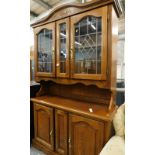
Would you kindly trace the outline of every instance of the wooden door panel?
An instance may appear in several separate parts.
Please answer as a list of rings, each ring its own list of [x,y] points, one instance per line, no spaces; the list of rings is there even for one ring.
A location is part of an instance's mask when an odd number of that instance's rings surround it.
[[[53,110],[52,108],[48,108],[48,107],[36,104],[34,106],[34,116],[35,122],[34,120],[35,124],[35,139],[39,141],[41,143],[45,145],[49,148],[53,150],[54,146],[53,148],[54,141],[53,136]]]
[[[104,124],[100,122],[89,119],[74,115],[70,115],[69,118],[69,135],[70,139],[69,150],[69,155],[98,155],[101,150],[103,146],[103,140]]]
[[[56,150],[59,154],[63,155],[67,155],[67,131],[68,131],[67,128],[67,113],[63,111],[59,110],[56,110],[55,113],[55,118],[56,130],[55,128],[56,132]]]
[[[38,118],[37,126],[38,124],[37,129],[38,132],[36,133],[38,134],[37,136],[42,139],[48,143],[50,143],[50,134],[49,136],[50,130],[50,118],[48,114],[44,111],[41,110],[37,112],[37,120]]]
[[[76,155],[83,154],[88,154],[88,152],[90,152],[89,155],[93,155],[95,154],[95,150],[94,145],[95,147],[95,143],[94,139],[96,139],[96,132],[90,125],[85,122],[80,122],[78,123],[74,123],[73,126],[74,131],[73,132],[73,153],[74,155],[78,154]],[[91,143],[89,142],[90,140],[91,142]],[[86,134],[84,133],[87,132]]]

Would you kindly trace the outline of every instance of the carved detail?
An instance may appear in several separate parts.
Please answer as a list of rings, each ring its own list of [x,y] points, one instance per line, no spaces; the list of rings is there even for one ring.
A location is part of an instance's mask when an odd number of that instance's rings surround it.
[[[52,21],[62,18],[69,16],[76,13],[80,10],[79,8],[71,7],[55,12],[55,14],[48,19],[48,21]]]
[[[48,81],[52,81],[58,84],[60,84],[71,85],[80,83],[85,85],[87,86],[94,85],[98,87],[99,88],[105,88],[109,89],[110,87],[109,81],[99,81],[89,80],[85,80],[73,79],[75,80],[71,79],[62,79],[56,78],[58,79],[54,78],[39,77],[35,77],[36,82],[40,82],[41,80]]]
[[[36,93],[36,97],[41,96],[43,96],[47,94],[48,88],[45,81],[41,81],[41,85],[40,90]]]
[[[65,4],[60,6],[58,6],[52,10],[50,14],[47,16],[32,24],[30,25],[33,27],[34,27],[47,23],[60,19],[73,15],[77,14],[78,13],[82,13],[82,12],[97,8],[97,7],[101,7],[109,4],[113,4],[114,7],[118,17],[120,17],[122,13],[121,11],[121,7],[117,1],[118,0],[93,0],[93,1],[82,4],[83,3],[77,3],[77,2]]]

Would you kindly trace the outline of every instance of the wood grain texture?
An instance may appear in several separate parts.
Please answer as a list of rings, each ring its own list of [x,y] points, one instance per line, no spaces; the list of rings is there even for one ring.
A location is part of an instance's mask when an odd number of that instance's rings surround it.
[[[58,96],[66,98],[74,99],[84,101],[91,102],[97,104],[104,105],[108,105],[110,104],[111,96],[112,94],[110,90],[106,89],[102,89],[95,86],[94,85],[86,86],[84,84],[80,84],[68,85],[59,84],[52,82],[48,81],[50,82],[42,82],[42,84],[40,90],[37,95],[38,97],[40,93],[40,96],[47,95],[51,95]]]
[[[76,100],[68,99],[60,97],[54,96],[43,96],[39,97],[33,98],[30,100],[34,102],[34,103],[38,103],[42,105],[44,105],[50,107],[58,108],[59,109],[73,113],[84,116],[86,117],[95,119],[99,121],[103,120],[106,121],[112,121],[112,119],[116,111],[116,107],[114,108],[110,111],[108,110],[107,106],[100,105],[89,103],[91,102],[84,102]],[[92,108],[93,112],[90,112],[89,108]]]
[[[110,91],[105,89],[101,89],[97,87],[92,85],[90,86],[86,86],[82,84],[68,85],[63,85],[52,83],[48,83],[48,94],[51,95],[62,96],[62,97],[74,99],[79,100],[85,101],[92,102],[100,104],[109,104],[110,96],[111,98],[111,93]]]
[[[108,79],[109,83],[109,87],[112,93],[111,99],[114,100],[110,103],[112,104],[109,107],[109,111],[111,107],[115,105],[116,101],[116,86],[117,70],[117,48],[118,32],[118,22],[117,17],[112,5],[109,5],[108,8],[108,17],[109,15],[108,22],[108,39],[107,37],[108,41],[108,63],[109,77]]]
[[[32,25],[34,29],[35,49],[35,60],[36,64],[35,68],[37,69],[37,35],[42,29],[46,28],[54,31],[54,66],[52,74],[46,73],[41,73],[35,70],[35,80],[41,84],[40,90],[37,94],[37,97],[31,99],[34,105],[35,137],[33,141],[33,145],[48,154],[53,155],[98,155],[105,143],[109,140],[112,135],[112,120],[117,109],[115,104],[116,96],[116,57],[117,35],[117,18],[121,11],[117,2],[117,0],[94,0],[85,4],[81,4],[71,3],[54,8],[48,16]],[[75,74],[74,59],[74,24],[87,16],[102,17],[102,57],[101,74],[95,75]],[[59,41],[59,25],[65,22],[67,25],[67,62],[66,67],[67,71],[66,74],[60,74],[60,68],[55,64],[60,64],[59,59],[60,44]]]
[[[69,155],[90,155],[98,155],[100,152],[103,146],[103,142],[104,136],[103,137],[104,129],[104,125],[103,123],[92,120],[82,117],[74,115],[70,115],[69,118],[69,129],[70,127],[69,136]]]
[[[79,83],[83,84],[87,86],[94,85],[98,87],[98,88],[102,88],[109,89],[110,87],[110,85],[109,80],[104,81],[98,80],[98,81],[96,80],[92,80],[88,79],[90,80],[86,79],[88,80],[84,79],[75,79],[59,78],[44,77],[40,76],[35,76],[35,78],[36,82],[40,83],[42,80],[45,81],[52,81],[58,84],[69,85],[77,84]]]
[[[54,141],[53,137],[54,138],[52,133],[50,132],[53,132],[54,128],[53,127],[53,110],[52,108],[48,108],[48,107],[36,104],[34,104],[34,118],[35,126],[34,124],[35,130],[35,139],[44,145],[48,148],[51,149],[51,152],[54,148]]]
[[[78,14],[94,9],[100,7],[108,5],[113,5],[115,10],[118,17],[120,17],[122,13],[122,10],[120,5],[117,1],[119,0],[94,0],[87,3],[82,4],[80,3],[74,2],[58,6],[56,8],[52,9],[48,16],[47,16],[32,24],[30,25],[33,27],[41,26],[41,25],[49,23],[64,18]]]
[[[46,147],[47,146],[41,143],[35,139],[33,139],[33,141],[32,146],[42,151],[48,155],[61,155],[57,153],[53,151],[52,152],[50,148]]]
[[[68,117],[67,112],[60,110],[56,109],[55,112],[55,135],[56,139],[55,140],[56,148],[56,152],[60,154],[61,155],[67,155],[68,153],[68,131],[67,133],[68,129]]]

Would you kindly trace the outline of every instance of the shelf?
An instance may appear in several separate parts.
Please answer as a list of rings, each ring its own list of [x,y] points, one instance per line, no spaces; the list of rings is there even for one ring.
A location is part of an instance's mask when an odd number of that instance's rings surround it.
[[[53,107],[64,110],[74,113],[87,116],[88,117],[92,117],[96,119],[107,121],[112,121],[112,119],[116,109],[116,106],[112,111],[108,111],[107,108],[107,106],[94,104],[92,103],[79,101],[77,100],[68,99],[56,96],[39,96],[41,97],[31,98],[31,102],[32,101],[36,103],[42,104],[46,106]],[[92,112],[90,112],[90,108],[92,108]]]

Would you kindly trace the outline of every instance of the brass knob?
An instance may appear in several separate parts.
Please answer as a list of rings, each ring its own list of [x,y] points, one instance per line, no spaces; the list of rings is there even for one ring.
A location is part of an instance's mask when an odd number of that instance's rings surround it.
[[[50,131],[50,137],[53,133],[53,130]]]
[[[72,142],[71,141],[70,137],[68,140],[68,143]]]
[[[71,48],[70,51],[71,59],[73,59],[73,48]]]

